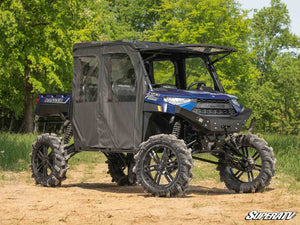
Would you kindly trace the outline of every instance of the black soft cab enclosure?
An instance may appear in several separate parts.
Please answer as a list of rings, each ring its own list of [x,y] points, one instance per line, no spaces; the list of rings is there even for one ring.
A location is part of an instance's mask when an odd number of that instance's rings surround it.
[[[117,149],[123,151],[133,151],[137,149],[142,139],[142,111],[144,99],[147,89],[145,81],[146,73],[144,67],[141,63],[141,57],[140,52],[136,50],[135,46],[132,42],[120,41],[118,42],[95,42],[75,44],[73,52],[74,58],[74,70],[72,100],[73,100],[73,121],[74,139],[76,148],[88,150],[98,149],[113,150]]]

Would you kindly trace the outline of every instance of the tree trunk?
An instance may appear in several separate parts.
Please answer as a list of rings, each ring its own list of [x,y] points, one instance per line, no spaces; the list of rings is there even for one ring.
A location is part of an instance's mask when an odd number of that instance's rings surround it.
[[[256,121],[256,117],[253,117],[251,120],[248,130],[249,133],[253,134],[254,132],[254,126]]]
[[[266,135],[267,130],[266,123],[264,123],[264,132]]]
[[[23,120],[20,127],[19,128],[18,133],[22,133],[23,132],[24,124],[24,120]]]
[[[35,118],[34,132],[34,134],[37,134],[38,132],[38,122],[37,122],[39,118],[40,117],[36,115]]]
[[[9,130],[7,131],[11,132],[13,130],[14,122],[14,113],[12,113],[11,116],[10,125],[9,126]]]
[[[25,74],[24,93],[24,98],[25,96],[24,103],[24,132],[27,133],[32,133],[33,131],[33,95],[32,91],[33,89],[32,84],[29,83],[30,69],[29,71],[28,63],[30,62],[27,62],[27,64],[25,68]]]
[[[5,117],[2,117],[1,120],[1,130],[4,131],[5,131],[5,127],[4,120]]]

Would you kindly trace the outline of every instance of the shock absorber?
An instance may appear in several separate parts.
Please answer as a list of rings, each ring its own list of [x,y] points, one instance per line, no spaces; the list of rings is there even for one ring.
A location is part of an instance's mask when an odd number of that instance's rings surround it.
[[[176,136],[178,139],[180,137],[182,124],[181,123],[180,121],[176,121],[174,124],[172,132],[172,135]]]
[[[65,136],[64,140],[64,144],[68,144],[70,140],[71,139],[73,134],[72,129],[71,123],[70,120],[66,120],[64,124],[64,130],[65,130],[64,132]]]

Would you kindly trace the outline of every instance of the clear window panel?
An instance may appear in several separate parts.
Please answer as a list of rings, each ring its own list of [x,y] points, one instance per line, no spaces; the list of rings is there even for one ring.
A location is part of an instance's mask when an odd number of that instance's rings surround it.
[[[79,98],[79,102],[94,102],[97,100],[98,86],[98,75],[99,69],[98,62],[96,57],[81,57],[79,58],[81,69],[81,78],[80,87]]]
[[[188,87],[194,82],[204,82],[206,87],[208,87],[212,89],[214,89],[214,83],[212,78],[209,72],[206,67],[204,60],[202,58],[198,57],[199,58],[186,58],[186,71],[187,87]],[[197,89],[197,85],[196,84],[190,89]]]
[[[113,54],[110,56],[111,62],[111,67],[109,70],[109,79],[111,87],[112,92],[115,100],[118,101],[135,101],[136,97],[136,76],[134,68],[132,63],[128,55],[123,53],[119,53],[117,54]]]

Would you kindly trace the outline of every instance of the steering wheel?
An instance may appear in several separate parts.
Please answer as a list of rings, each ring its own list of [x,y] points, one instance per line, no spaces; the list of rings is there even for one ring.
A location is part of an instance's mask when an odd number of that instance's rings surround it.
[[[199,90],[201,86],[206,86],[206,83],[202,81],[198,81],[194,82],[188,86],[187,90],[188,88],[188,90],[192,87],[197,84],[197,90]]]

